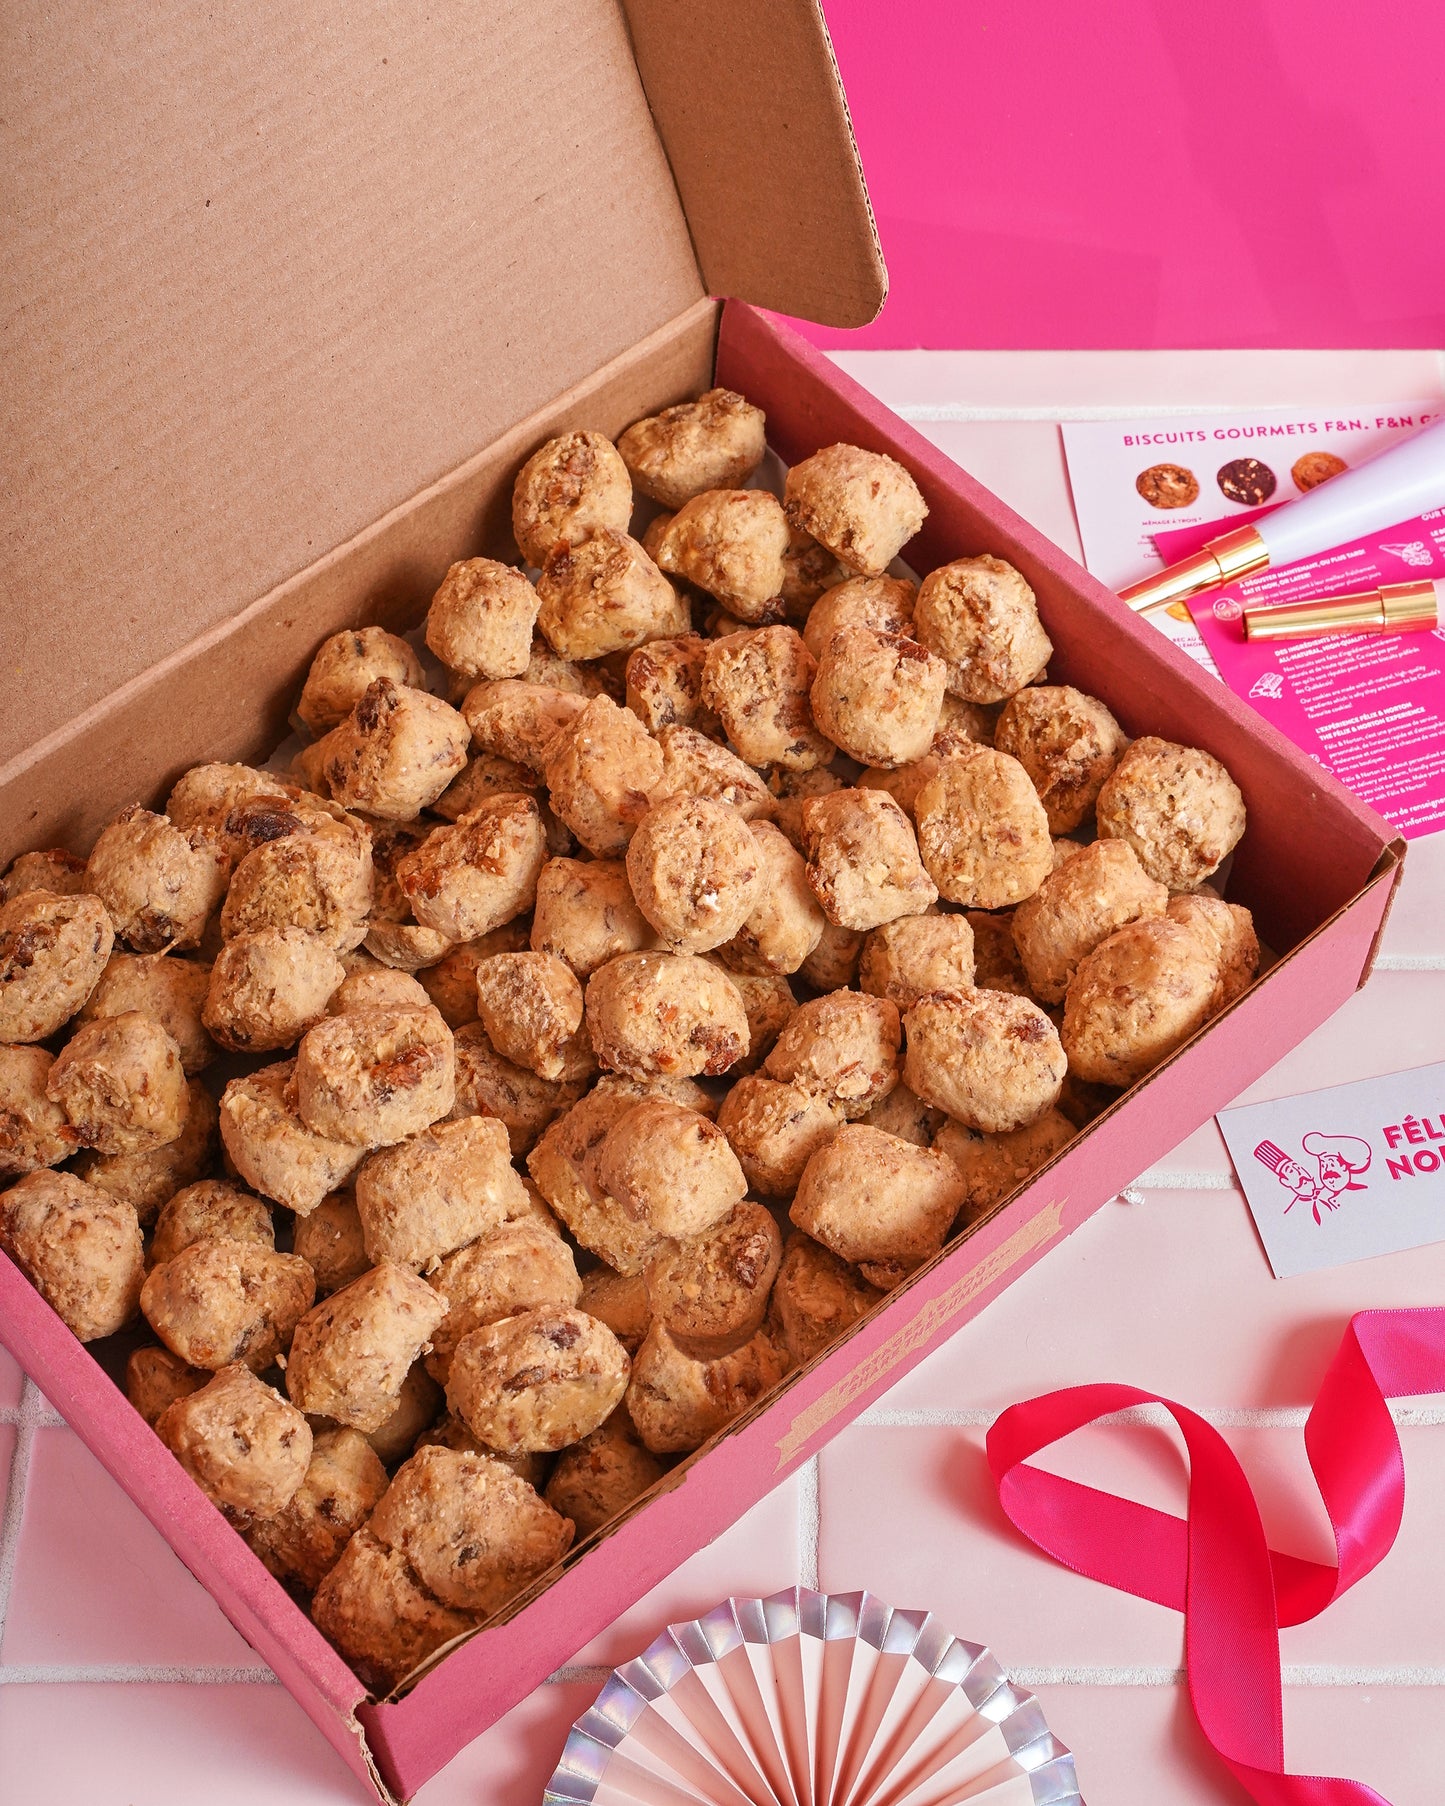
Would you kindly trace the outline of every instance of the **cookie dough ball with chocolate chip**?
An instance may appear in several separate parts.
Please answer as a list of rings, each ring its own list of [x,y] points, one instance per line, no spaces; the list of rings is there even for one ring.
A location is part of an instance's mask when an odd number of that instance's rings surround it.
[[[447,1314],[432,1336],[432,1348],[425,1358],[427,1371],[445,1387],[455,1351],[461,1341],[476,1330],[527,1311],[553,1305],[577,1308],[583,1290],[571,1250],[559,1235],[530,1217],[504,1223],[444,1259],[426,1278],[447,1304]]]
[[[715,1076],[727,1071],[749,1049],[750,1033],[745,1009],[737,988],[719,968],[697,955],[662,953],[624,954],[600,968],[588,982],[585,998],[587,1024],[597,1057],[603,1068],[640,1077],[663,1074]]]
[[[616,857],[625,849],[663,774],[662,752],[634,715],[603,695],[590,700],[580,718],[551,743],[544,770],[554,810],[587,849],[597,857]]]
[[[54,1059],[44,1049],[29,1045],[0,1045],[0,1177],[15,1177],[60,1164],[74,1152],[75,1145],[64,1110],[47,1095],[46,1087]]]
[[[293,1252],[310,1266],[315,1276],[317,1299],[325,1298],[363,1275],[373,1265],[365,1249],[365,1240],[353,1190],[349,1188],[329,1194],[312,1211],[295,1219],[293,1230]]]
[[[731,971],[744,974],[785,976],[798,970],[817,946],[827,921],[808,883],[805,862],[786,837],[772,822],[756,821],[749,824],[758,876],[755,899],[741,926],[721,949],[721,958]]]
[[[362,1007],[427,1007],[432,1000],[428,992],[416,978],[404,971],[376,963],[371,963],[364,967],[350,971],[329,998],[325,1014],[338,1015]],[[365,957],[371,961],[369,952]]]
[[[896,1006],[888,1000],[842,991],[806,1002],[795,1012],[763,1066],[766,1076],[784,1083],[795,1084],[829,1101],[849,1119],[864,1115],[892,1089],[899,1079],[900,1016]]]
[[[467,693],[461,708],[479,749],[540,774],[546,751],[561,730],[582,715],[589,699],[573,691],[520,680],[501,680],[477,685]]]
[[[1102,786],[1128,744],[1127,737],[1104,703],[1069,686],[1038,685],[1021,690],[1006,703],[995,727],[994,746],[1019,760],[1033,783],[1044,806],[1051,834],[1067,835],[1091,814]]]
[[[597,1154],[596,1173],[602,1190],[636,1221],[645,1224],[655,1235],[682,1238],[704,1235],[744,1198],[748,1183],[722,1129],[702,1116],[663,1097],[648,1097],[634,1104],[608,1131]]]
[[[834,444],[790,468],[785,485],[785,507],[789,521],[823,545],[850,571],[864,576],[879,576],[921,527],[929,511],[910,472],[889,456],[846,444]]]
[[[853,577],[826,590],[811,609],[801,631],[809,651],[820,660],[835,635],[845,629],[864,627],[883,634],[912,636],[911,627],[918,586],[910,581],[889,576]]]
[[[947,1121],[933,1143],[935,1150],[949,1159],[961,1175],[965,1189],[961,1205],[962,1219],[972,1224],[1017,1189],[1076,1136],[1075,1124],[1054,1107],[1028,1126],[1001,1134],[981,1134],[955,1121]]]
[[[537,625],[554,651],[570,660],[591,660],[633,649],[647,641],[684,634],[691,628],[690,607],[637,541],[624,531],[600,527],[579,540],[555,546],[545,559],[537,585],[540,608]]]
[[[1195,931],[1214,948],[1217,962],[1217,980],[1210,1013],[1216,1014],[1246,990],[1258,972],[1260,949],[1251,912],[1244,906],[1229,904],[1202,893],[1171,897],[1165,910],[1168,918]]]
[[[80,1342],[89,1342],[118,1332],[135,1316],[144,1275],[141,1228],[134,1208],[111,1198],[72,1174],[37,1169],[0,1195],[0,1244]]]
[[[498,953],[524,950],[528,945],[532,922],[524,916],[476,939],[453,944],[440,961],[419,971],[416,981],[453,1031],[477,1020],[476,970],[481,961]]]
[[[302,1120],[297,1110],[294,1060],[278,1063],[229,1082],[222,1096],[219,1113],[221,1139],[230,1162],[249,1187],[302,1216],[315,1209],[323,1199],[347,1181],[364,1155],[364,1147],[314,1132]]]
[[[174,827],[183,830],[206,828],[229,857],[236,861],[255,843],[227,827],[229,817],[241,804],[268,799],[284,805],[296,795],[295,787],[268,772],[240,764],[212,762],[190,768],[177,780],[166,802],[165,813]]]
[[[931,1147],[945,1119],[944,1113],[917,1097],[907,1085],[900,1083],[860,1120],[872,1127],[921,1147]]]
[[[944,1243],[959,1206],[963,1182],[946,1158],[863,1124],[851,1122],[811,1158],[799,1182],[789,1213],[794,1224],[846,1261],[862,1266],[864,1276],[886,1287],[935,1256]]]
[[[855,625],[834,631],[823,648],[810,694],[814,723],[844,752],[867,766],[896,767],[921,758],[929,749],[936,731],[944,693],[945,669],[943,662],[910,638]]]
[[[249,1242],[275,1251],[275,1228],[270,1208],[263,1200],[224,1180],[201,1180],[178,1191],[160,1208],[148,1254],[149,1266],[161,1266],[197,1242],[221,1239]]]
[[[442,1413],[443,1402],[442,1391],[418,1359],[412,1364],[403,1381],[396,1405],[381,1426],[367,1434],[366,1440],[383,1464],[392,1467],[406,1458],[412,1451],[418,1439],[432,1427]]]
[[[740,1078],[724,1099],[717,1119],[742,1167],[750,1189],[768,1197],[791,1197],[810,1156],[834,1136],[845,1119],[841,1110],[827,1098],[796,1085],[757,1075]]]
[[[367,1253],[374,1264],[388,1261],[417,1270],[426,1269],[469,1242],[528,1212],[527,1196],[520,1177],[513,1171],[506,1129],[496,1118],[472,1116],[436,1124],[402,1143],[368,1156],[356,1173],[355,1196]]]
[[[947,663],[949,693],[975,703],[1001,702],[1034,681],[1043,671],[1054,649],[1040,622],[1034,592],[1014,566],[988,553],[953,561],[934,570],[922,582],[914,611],[914,636]]]
[[[0,881],[0,905],[29,891],[42,891],[60,895],[74,895],[84,891],[86,862],[60,847],[23,853],[10,863]]]
[[[657,739],[663,761],[662,780],[652,791],[653,803],[678,795],[697,796],[728,805],[748,822],[772,817],[775,806],[772,794],[757,772],[725,747],[690,727],[674,726],[663,728]]]
[[[499,795],[453,824],[436,828],[397,863],[396,876],[418,922],[452,942],[477,940],[531,908],[539,874],[547,858],[546,836],[537,799],[529,794]]]
[[[236,1052],[263,1052],[289,1047],[326,1014],[328,1004],[346,976],[344,968],[324,939],[302,928],[287,926],[238,935],[224,944],[213,966],[203,1017],[205,1027],[220,1046]]]
[[[365,1147],[388,1146],[422,1130],[449,1113],[455,1099],[455,1055],[451,1032],[436,1010],[370,1008],[323,1020],[303,1036],[295,1064],[296,1105],[303,1122],[317,1135]]]
[[[796,1012],[798,1004],[788,980],[779,974],[751,974],[729,971],[728,975],[742,1000],[748,1023],[749,1041],[747,1052],[729,1071],[731,1077],[740,1077],[755,1071],[770,1052],[783,1028]]]
[[[656,640],[635,649],[629,657],[626,668],[626,705],[653,734],[665,727],[679,725],[717,732],[718,722],[702,702],[701,687],[707,644],[698,634],[688,634],[676,638]]]
[[[625,463],[612,443],[598,431],[576,430],[549,440],[523,465],[513,488],[512,521],[514,538],[528,564],[539,568],[555,545],[573,543],[599,527],[626,531],[633,505],[632,482]]]
[[[606,1195],[597,1174],[597,1155],[610,1128],[639,1100],[634,1082],[608,1077],[548,1128],[528,1157],[528,1168],[545,1200],[582,1247],[594,1252],[617,1273],[639,1276],[659,1240],[657,1233]]]
[[[217,1105],[199,1080],[187,1081],[185,1115],[180,1134],[160,1146],[144,1152],[119,1154],[82,1153],[76,1165],[77,1175],[112,1197],[132,1204],[143,1226],[152,1222],[161,1206],[179,1189],[197,1181],[210,1170],[216,1150],[218,1120]]]
[[[974,936],[967,920],[961,915],[926,914],[903,918],[872,930],[865,938],[859,972],[859,988],[867,994],[888,999],[904,1012],[928,992],[970,989],[974,981]]]
[[[885,791],[845,789],[804,801],[803,816],[808,882],[830,923],[860,933],[906,916],[921,914],[937,902],[938,890],[920,855],[919,841],[904,811]]]
[[[181,1135],[189,1103],[179,1049],[160,1025],[137,1010],[99,1019],[79,1027],[56,1059],[47,1078],[47,1096],[63,1108],[77,1143],[105,1154],[148,1153]]]
[[[804,1366],[871,1312],[886,1294],[865,1280],[859,1270],[801,1231],[795,1230],[788,1237],[772,1296],[770,1318],[794,1365]]]
[[[1026,772],[1016,759],[993,750],[960,744],[919,792],[914,804],[918,843],[924,865],[941,895],[950,901],[992,909],[1010,906],[1033,894],[1053,868],[1053,850],[1046,813]]]
[[[666,945],[688,953],[701,953],[730,941],[748,919],[761,889],[761,864],[750,826],[728,805],[693,796],[676,796],[654,804],[640,820],[627,851],[627,874],[639,909]]]
[[[244,1366],[230,1364],[205,1386],[172,1404],[155,1424],[157,1434],[213,1503],[242,1519],[271,1516],[284,1509],[304,1481],[312,1453],[313,1435],[303,1415]]]
[[[700,1361],[681,1350],[662,1326],[654,1323],[639,1350],[626,1393],[626,1409],[644,1445],[655,1454],[685,1453],[697,1448],[758,1401],[786,1376],[788,1355],[764,1328],[742,1347],[714,1361]]]
[[[205,1370],[194,1368],[160,1345],[146,1345],[133,1350],[127,1360],[125,1376],[125,1390],[128,1401],[152,1428],[169,1406],[199,1390],[214,1377]]]
[[[1195,930],[1165,916],[1132,924],[1112,935],[1080,962],[1065,999],[1063,1039],[1071,1071],[1082,1079],[1112,1086],[1128,1086],[1149,1071],[1191,1036],[1210,1016],[1219,979],[1218,949]]]
[[[493,753],[483,752],[469,758],[467,765],[431,806],[430,813],[450,822],[456,821],[499,796],[541,790],[541,780],[538,772],[527,766]]]
[[[768,626],[753,632],[737,632],[715,642],[708,651],[703,674],[703,699],[720,719],[733,746],[746,762],[755,766],[779,765],[787,769],[805,770],[828,762],[835,750],[813,722],[809,696],[817,665],[796,630],[786,626]]]
[[[134,804],[122,811],[101,833],[87,863],[86,888],[107,906],[117,935],[139,953],[198,946],[208,920],[226,892],[230,861],[204,829],[181,830],[164,817]]]
[[[1097,798],[1097,824],[1100,837],[1129,841],[1148,875],[1174,891],[1192,891],[1212,875],[1242,837],[1247,822],[1243,796],[1222,763],[1204,751],[1148,736],[1135,741],[1119,760]]]
[[[333,817],[322,810],[268,807],[261,823],[270,833],[237,863],[221,913],[221,930],[226,938],[271,927],[297,926],[316,934],[338,951],[350,951],[365,937],[376,886],[371,835],[363,824],[339,810]]]
[[[583,1021],[583,992],[573,971],[555,954],[528,951],[495,955],[477,965],[478,1015],[495,1049],[507,1059],[550,1081],[567,1075],[570,1051]]]
[[[782,1238],[773,1217],[763,1206],[744,1199],[704,1234],[688,1239],[667,1241],[647,1264],[646,1279],[653,1321],[664,1326],[675,1343],[685,1352],[704,1360],[716,1359],[744,1345],[762,1325],[782,1252]]]
[[[365,1437],[352,1428],[337,1428],[314,1435],[310,1460],[301,1484],[284,1507],[274,1515],[253,1518],[245,1530],[246,1542],[272,1574],[307,1592],[315,1591],[340,1558],[350,1538],[363,1527],[389,1486],[386,1470]]]
[[[1161,916],[1169,900],[1168,890],[1147,875],[1127,841],[1101,840],[1075,850],[1013,913],[1013,936],[1032,996],[1045,1003],[1061,1003],[1080,961],[1109,936],[1130,922]]]
[[[495,680],[521,677],[528,667],[533,631],[540,604],[538,594],[522,572],[491,558],[479,557],[453,562],[429,606],[425,627],[426,644],[449,669],[465,678]]]
[[[313,735],[320,736],[341,724],[374,681],[381,677],[397,685],[419,688],[424,684],[421,664],[408,642],[378,626],[342,631],[325,640],[314,657],[297,706],[297,716]]]
[[[452,707],[417,687],[399,684],[384,676],[372,682],[338,730],[322,772],[332,797],[345,807],[393,821],[411,821],[435,800],[465,767],[471,735],[467,721]]]
[[[504,1058],[493,1046],[481,1021],[461,1027],[454,1036],[456,1067],[456,1099],[451,1113],[452,1117],[487,1116],[498,1119],[507,1131],[513,1158],[528,1152],[551,1121],[576,1101],[586,1087],[589,1073],[549,1082]]]
[[[1024,971],[1013,932],[1014,911],[969,910],[963,913],[974,935],[975,987],[982,989],[1003,991],[1037,1001],[1033,996]]]
[[[258,1372],[270,1365],[290,1344],[294,1330],[314,1300],[314,1276],[305,1262],[258,1241],[218,1237],[191,1243],[165,1263],[152,1268],[139,1297],[142,1312],[161,1341],[188,1364],[213,1371],[236,1361]]]
[[[557,1450],[576,1442],[603,1422],[625,1394],[631,1364],[625,1350],[606,1326],[573,1308],[550,1304],[491,1324],[463,1337],[454,1350],[447,1388],[448,1405],[484,1444],[504,1452]]]
[[[624,863],[619,860],[583,860],[560,858],[547,861],[538,877],[531,931],[532,950],[557,956],[585,983],[600,967],[619,955],[656,946],[657,937],[635,902]]]
[[[390,1691],[437,1649],[476,1626],[476,1615],[447,1608],[420,1583],[405,1555],[384,1545],[364,1526],[356,1532],[318,1588],[311,1607],[315,1625],[337,1647],[364,1684],[380,1696]]]
[[[295,1328],[286,1370],[287,1390],[293,1402],[306,1413],[327,1417],[368,1434],[379,1429],[396,1410],[409,1372],[444,1316],[446,1303],[423,1279],[395,1264],[383,1262],[309,1311]]]
[[[917,1002],[904,1019],[907,1042],[904,1077],[915,1094],[972,1128],[991,1135],[1022,1128],[1037,1120],[1057,1101],[1068,1064],[1055,1026],[1043,1010],[1030,1001],[992,990],[932,993]]]
[[[789,542],[789,526],[780,503],[769,491],[717,488],[698,495],[680,507],[658,541],[657,559],[662,570],[687,580],[724,603],[735,618],[749,623],[777,619],[782,613],[781,591],[785,576],[784,561]]]
[[[644,1272],[625,1276],[604,1265],[593,1268],[582,1279],[578,1308],[607,1325],[631,1356],[635,1354],[646,1334],[651,1320],[651,1309]]]
[[[84,1022],[137,1009],[159,1023],[177,1044],[187,1077],[207,1068],[217,1052],[201,1020],[211,976],[211,965],[199,960],[168,955],[138,955],[116,951],[111,957],[80,1015]]]
[[[583,1538],[610,1521],[660,1479],[666,1470],[664,1464],[643,1445],[626,1409],[619,1406],[601,1426],[561,1454],[545,1488],[545,1498],[555,1511],[574,1522],[577,1536]]]
[[[636,491],[674,511],[705,491],[737,488],[757,467],[765,454],[765,415],[738,393],[720,387],[706,391],[697,401],[678,404],[633,424],[618,439],[616,449],[626,465]]]

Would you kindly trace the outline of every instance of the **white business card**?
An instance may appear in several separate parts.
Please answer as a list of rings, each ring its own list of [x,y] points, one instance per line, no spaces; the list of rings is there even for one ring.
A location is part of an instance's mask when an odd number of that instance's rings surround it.
[[[1287,1277],[1445,1240],[1445,1064],[1435,1064],[1368,1080],[1220,1112],[1217,1120],[1276,1277]]]

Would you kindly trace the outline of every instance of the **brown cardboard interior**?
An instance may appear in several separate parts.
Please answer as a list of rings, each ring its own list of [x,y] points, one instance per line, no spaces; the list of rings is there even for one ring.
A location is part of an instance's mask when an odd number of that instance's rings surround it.
[[[440,0],[421,10],[373,0],[273,0],[210,10],[172,0],[119,10],[81,1],[10,14],[4,60],[10,233],[3,273],[4,314],[16,333],[0,420],[12,467],[0,657],[6,680],[0,760],[10,759],[359,533],[705,296],[710,284],[841,325],[869,317],[883,299],[881,263],[824,29],[813,0],[638,0],[634,23],[656,110],[649,109],[620,0]]]

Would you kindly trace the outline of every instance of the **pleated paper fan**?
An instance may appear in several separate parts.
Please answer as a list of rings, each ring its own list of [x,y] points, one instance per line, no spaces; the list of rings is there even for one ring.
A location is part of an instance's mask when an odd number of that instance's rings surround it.
[[[957,1639],[928,1612],[896,1610],[866,1592],[835,1596],[795,1588],[767,1599],[730,1599],[699,1620],[669,1627],[644,1654],[612,1673],[593,1707],[574,1726],[543,1800],[546,1806],[955,1806],[1079,1806],[1073,1757],[1049,1732],[1037,1700],[1012,1684],[986,1647]]]

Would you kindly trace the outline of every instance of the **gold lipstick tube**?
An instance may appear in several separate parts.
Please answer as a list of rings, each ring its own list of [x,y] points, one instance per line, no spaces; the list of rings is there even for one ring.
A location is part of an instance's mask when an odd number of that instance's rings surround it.
[[[1292,640],[1348,633],[1378,633],[1433,629],[1439,622],[1440,606],[1436,582],[1428,579],[1334,597],[1267,608],[1247,609],[1242,616],[1245,636],[1250,642]]]
[[[1118,592],[1119,598],[1138,613],[1149,613],[1183,599],[1268,569],[1271,556],[1260,534],[1250,525],[1212,539],[1196,552],[1165,569]]]

